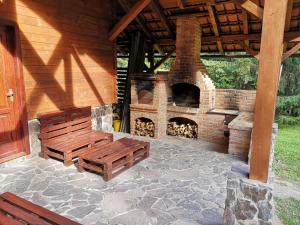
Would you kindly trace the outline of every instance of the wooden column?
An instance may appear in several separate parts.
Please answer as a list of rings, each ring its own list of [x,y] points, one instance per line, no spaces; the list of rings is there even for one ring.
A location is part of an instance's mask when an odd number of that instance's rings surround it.
[[[267,182],[269,173],[270,152],[272,145],[272,128],[274,120],[276,99],[280,74],[280,70],[283,48],[283,44],[285,20],[288,0],[265,0],[262,31],[260,54],[259,71],[257,85],[257,90],[254,120],[254,127],[252,137],[252,150],[250,168],[250,179],[258,180],[263,182]]]
[[[132,33],[131,40],[131,48],[129,57],[128,68],[126,84],[126,88],[123,108],[122,115],[122,119],[120,131],[123,132],[129,133],[130,129],[130,113],[131,93],[131,75],[135,73],[139,73],[143,72],[144,68],[145,60],[145,43],[146,45],[145,39],[142,33],[140,32],[135,32],[137,33]]]

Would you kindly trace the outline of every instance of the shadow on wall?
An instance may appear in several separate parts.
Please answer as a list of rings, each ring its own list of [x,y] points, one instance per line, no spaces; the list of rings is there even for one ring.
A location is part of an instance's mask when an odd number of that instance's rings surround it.
[[[100,105],[114,102],[115,90],[115,77],[113,53],[113,45],[107,39],[105,34],[107,33],[110,25],[110,20],[104,20],[103,25],[97,21],[105,18],[110,13],[106,12],[99,13],[104,8],[109,8],[101,3],[102,9],[99,1],[72,1],[68,0],[51,2],[47,1],[31,2],[20,0],[16,2],[16,9],[20,30],[24,74],[29,118],[36,118],[36,113],[75,106],[94,105]],[[28,21],[28,16],[34,17],[34,22]],[[36,21],[41,24],[35,25]]]
[[[34,118],[38,112],[48,111],[76,106],[97,105],[113,103],[116,97],[115,89],[116,85],[115,73],[115,64],[113,43],[109,42],[105,34],[109,31],[112,21],[111,13],[108,9],[110,1],[102,2],[93,0],[87,1],[76,0],[50,1],[38,1],[12,0],[0,3],[0,20],[16,22],[20,29],[20,34],[22,55],[22,59],[18,59],[23,63],[23,70],[26,93],[26,106],[22,110],[24,115],[28,114],[29,119]],[[24,125],[23,120],[20,119],[15,126],[16,131]],[[8,131],[0,133],[1,138],[11,134],[14,130]],[[25,135],[24,133],[16,139],[23,139]],[[16,53],[8,49],[14,56]]]

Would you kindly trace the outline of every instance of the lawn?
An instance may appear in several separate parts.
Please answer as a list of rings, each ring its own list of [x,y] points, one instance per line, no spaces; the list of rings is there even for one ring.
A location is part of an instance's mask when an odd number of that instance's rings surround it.
[[[286,199],[282,199],[276,198],[276,209],[280,218],[284,225],[299,225],[300,223],[300,200],[297,200],[292,198]]]
[[[300,125],[292,127],[284,127],[280,128],[278,133],[275,154],[275,161],[273,167],[276,175],[286,180],[296,183],[300,183]],[[276,198],[276,209],[277,213],[284,225],[300,225],[300,201],[293,198],[285,199]]]
[[[278,133],[275,154],[275,160],[273,168],[276,175],[290,181],[300,183],[300,125],[297,126],[280,128]]]

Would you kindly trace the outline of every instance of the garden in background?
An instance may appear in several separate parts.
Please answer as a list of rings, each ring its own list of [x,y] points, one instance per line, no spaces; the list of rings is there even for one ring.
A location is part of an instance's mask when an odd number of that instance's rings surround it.
[[[277,178],[287,181],[300,186],[300,56],[296,57],[291,57],[284,61],[279,85],[278,98],[276,110],[276,121],[279,127],[275,151],[275,156],[273,168]],[[256,89],[256,83],[258,72],[258,61],[254,58],[233,58],[228,57],[224,58],[207,57],[203,57],[202,60],[208,70],[210,77],[214,82],[216,88],[253,90]],[[277,213],[284,225],[300,225],[300,199],[290,198],[275,198],[276,202],[276,209]],[[169,71],[174,58],[170,58],[157,70],[164,71]],[[118,59],[118,67],[126,67],[128,62],[124,59]],[[155,61],[160,61],[157,57]],[[149,66],[149,62],[145,63]]]
[[[274,172],[278,178],[294,183],[300,187],[300,58],[288,58],[283,64],[281,78],[279,86],[278,98],[276,110],[276,121],[279,127],[275,151],[275,159],[273,164]],[[246,59],[223,59],[203,60],[209,71],[209,73],[218,88],[255,89],[258,69],[258,60],[248,58]],[[275,198],[277,214],[284,225],[300,225],[300,199],[290,198]]]

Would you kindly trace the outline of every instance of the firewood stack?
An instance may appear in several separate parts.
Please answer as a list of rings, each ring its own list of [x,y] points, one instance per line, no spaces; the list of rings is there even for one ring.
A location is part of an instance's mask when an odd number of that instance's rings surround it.
[[[167,134],[173,136],[179,136],[188,138],[192,138],[196,139],[198,136],[198,132],[197,125],[189,123],[180,123],[180,124],[177,122],[169,122],[167,128]]]
[[[154,123],[151,121],[142,121],[141,119],[137,119],[135,125],[135,135],[141,136],[154,137],[155,127],[154,128]]]

